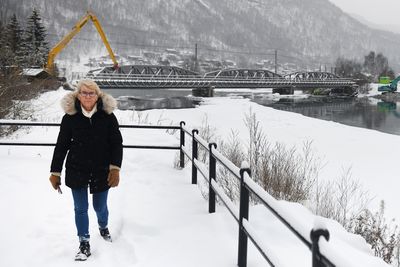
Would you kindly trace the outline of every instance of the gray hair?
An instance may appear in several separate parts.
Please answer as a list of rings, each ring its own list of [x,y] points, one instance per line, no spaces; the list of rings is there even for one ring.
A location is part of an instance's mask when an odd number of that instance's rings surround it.
[[[77,85],[77,93],[79,93],[81,89],[82,86],[84,86],[95,91],[98,96],[100,97],[104,94],[103,93],[100,89],[96,82],[90,79],[82,79],[84,80],[80,80]]]

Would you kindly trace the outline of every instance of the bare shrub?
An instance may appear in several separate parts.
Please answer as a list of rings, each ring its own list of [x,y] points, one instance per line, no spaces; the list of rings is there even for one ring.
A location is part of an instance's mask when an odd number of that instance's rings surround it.
[[[255,114],[250,110],[245,119],[245,123],[249,131],[249,139],[248,156],[252,173],[252,178],[258,183],[269,193],[276,198],[295,202],[304,201],[308,199],[311,191],[314,184],[320,168],[320,163],[311,150],[312,142],[304,142],[302,152],[299,154],[296,147],[287,148],[285,145],[278,143],[272,145],[268,142],[266,137]]]
[[[216,128],[209,125],[207,116],[203,116],[202,123],[199,128],[197,128],[199,132],[199,136],[203,139],[208,143],[213,142],[217,142],[219,138],[217,137],[216,132]],[[200,145],[198,147],[198,160],[206,164],[208,164],[209,160],[209,155],[207,150]],[[192,151],[192,143],[187,141],[185,137],[186,143],[185,145],[188,149],[188,151]],[[179,151],[176,158],[178,162],[174,162],[174,166],[179,166]],[[185,159],[185,165],[187,161]]]
[[[381,258],[388,263],[396,263],[399,267],[399,240],[400,238],[398,226],[391,222],[386,222],[384,214],[385,208],[384,201],[381,201],[380,210],[374,213],[373,213],[367,209],[363,210],[363,212],[351,220],[348,226],[348,230],[363,237],[371,246],[375,255]]]
[[[208,117],[207,115],[203,117],[201,126],[198,128],[199,134],[201,137],[203,139],[208,143],[214,142],[217,143],[219,138],[216,133],[217,132],[216,127],[211,126],[208,121]],[[208,152],[201,146],[199,146],[198,155],[198,159],[206,164],[208,164],[209,160]]]
[[[199,136],[203,139],[208,143],[217,142],[219,138],[216,133],[216,128],[210,125],[208,121],[208,117],[207,115],[203,117],[201,126],[198,128],[199,134]],[[209,194],[209,188],[208,181],[207,181],[203,178],[201,174],[199,174],[200,179],[198,179],[198,186],[200,190],[203,197],[208,200]],[[207,166],[209,165],[209,154],[207,150],[199,144],[198,149],[198,160],[203,163]]]
[[[250,108],[249,113],[245,114],[244,122],[249,132],[248,160],[252,174],[253,179],[258,183],[261,178],[259,174],[261,163],[265,157],[265,151],[269,150],[269,144],[264,133],[259,121],[257,120],[255,112],[254,114]]]
[[[359,181],[352,179],[351,168],[342,169],[342,175],[339,180],[322,183],[317,184],[313,201],[314,205],[314,212],[319,215],[336,220],[350,232],[361,235],[371,247],[374,252],[375,256],[381,257],[385,262],[399,265],[400,243],[399,227],[393,221],[387,223],[384,215],[385,206],[382,200],[379,211],[374,213],[366,207],[371,200],[368,192],[363,189]]]
[[[397,241],[395,249],[393,261],[393,265],[399,267],[400,265],[400,234],[397,234]]]
[[[241,142],[238,136],[238,132],[231,130],[230,134],[227,141],[222,140],[218,143],[219,151],[236,166],[240,166],[242,162],[245,158],[245,154],[242,147]],[[232,201],[236,201],[239,199],[240,191],[240,182],[229,170],[222,166],[218,165],[217,172],[217,180],[223,189],[225,193]]]
[[[13,100],[23,99],[25,94],[24,89],[25,80],[21,76],[17,70],[9,70],[6,72],[2,71],[0,75],[0,118],[4,118],[9,112],[9,111],[13,106]]]
[[[136,112],[137,120],[137,124],[150,125],[151,123],[149,121],[149,115],[148,113],[144,115],[143,112],[139,111]],[[133,116],[134,118],[134,113]]]
[[[359,181],[352,178],[351,167],[343,170],[340,178],[334,181],[322,182],[316,184],[313,202],[314,204],[314,213],[318,215],[336,220],[346,228],[347,228],[351,218],[358,216],[363,210],[365,210],[368,204],[371,200],[367,191],[363,189]]]
[[[216,136],[216,128],[209,125],[207,116],[205,116],[199,129],[199,135],[208,143],[217,141],[218,150],[229,160],[236,166],[240,166],[243,160],[250,162],[250,167],[252,171],[252,178],[274,197],[290,201],[303,201],[308,199],[319,170],[319,161],[313,153],[311,148],[312,142],[304,142],[302,150],[299,154],[295,147],[287,148],[282,144],[278,143],[272,146],[267,140],[260,123],[257,119],[254,113],[251,112],[245,116],[245,123],[249,131],[250,136],[247,151],[243,149],[237,132],[232,131],[226,141],[221,139]],[[217,163],[217,181],[231,200],[236,201],[239,197],[239,180],[231,174],[229,170]],[[202,162],[207,166],[209,162],[209,152],[199,145],[198,160]],[[200,189],[204,197],[208,199],[208,182],[200,178],[199,183]],[[175,167],[179,166],[179,155],[175,156]],[[251,202],[257,202],[253,197]],[[188,145],[191,151],[191,144]]]
[[[6,118],[9,119],[23,119],[21,120],[32,119],[33,115],[29,105],[26,101],[35,97],[41,93],[49,90],[56,89],[62,84],[55,79],[50,78],[43,80],[38,80],[38,79],[28,82],[21,74],[20,70],[16,68],[10,68],[8,69],[0,69],[0,119]],[[0,135],[7,135],[19,128],[14,126],[12,127],[2,127],[0,130]]]

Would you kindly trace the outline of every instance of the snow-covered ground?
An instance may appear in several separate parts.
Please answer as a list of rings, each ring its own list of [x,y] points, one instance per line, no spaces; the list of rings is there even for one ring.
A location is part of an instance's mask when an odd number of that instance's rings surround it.
[[[238,227],[230,213],[222,206],[218,206],[216,214],[208,214],[206,201],[202,197],[198,187],[190,184],[191,167],[180,170],[173,168],[176,152],[168,151],[125,149],[120,187],[111,190],[109,197],[110,219],[109,226],[114,239],[114,243],[105,243],[97,233],[94,211],[90,211],[92,256],[84,266],[94,266],[236,266]],[[164,125],[177,124],[183,119],[189,128],[199,128],[206,117],[211,126],[216,127],[218,136],[226,137],[232,129],[238,131],[245,142],[247,130],[243,120],[245,114],[252,110],[256,115],[269,139],[291,145],[300,145],[305,141],[312,141],[314,150],[326,163],[320,174],[321,179],[336,179],[340,177],[342,168],[352,166],[352,176],[360,180],[363,186],[376,196],[374,204],[381,199],[385,199],[388,217],[400,219],[400,215],[396,206],[399,201],[397,174],[397,158],[392,151],[400,151],[400,137],[373,131],[310,118],[294,113],[280,111],[258,105],[242,98],[209,98],[198,108],[192,109],[143,111],[139,113],[132,111],[115,111],[121,124],[135,124],[140,120]],[[0,225],[0,252],[0,266],[71,266],[78,244],[74,226],[72,197],[69,189],[62,185],[64,194],[60,195],[52,189],[48,180],[50,163],[53,149],[49,147],[12,147],[0,146],[1,185],[0,190],[0,209],[3,213]],[[279,205],[285,212],[298,220],[300,229],[311,229],[316,221],[325,223],[330,232],[331,238],[329,242],[320,241],[323,252],[330,256],[339,254],[332,259],[339,266],[387,266],[383,261],[372,256],[372,251],[362,238],[348,233],[336,222],[316,217],[301,205],[280,201]],[[262,206],[254,206],[250,212],[250,221],[254,226],[260,239],[278,256],[283,266],[311,266],[311,253]],[[32,103],[37,121],[59,122],[63,114],[58,102],[67,92],[61,89],[44,94]],[[153,144],[178,145],[177,135],[167,135],[166,131],[123,129],[124,144]],[[55,127],[39,127],[19,130],[10,138],[17,141],[55,142],[59,130]],[[248,266],[268,266],[264,260],[249,241]]]

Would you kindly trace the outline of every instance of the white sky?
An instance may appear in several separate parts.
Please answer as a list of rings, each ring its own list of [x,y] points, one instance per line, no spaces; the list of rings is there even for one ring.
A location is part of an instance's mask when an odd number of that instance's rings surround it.
[[[361,16],[367,20],[373,23],[383,25],[396,25],[398,31],[400,28],[400,21],[398,20],[398,16],[400,9],[400,0],[337,0],[329,0],[344,11],[351,14],[356,14]]]

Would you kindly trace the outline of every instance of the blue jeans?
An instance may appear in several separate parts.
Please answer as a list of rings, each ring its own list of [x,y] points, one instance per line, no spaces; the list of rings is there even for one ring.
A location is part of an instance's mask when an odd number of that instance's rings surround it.
[[[80,241],[89,241],[90,237],[89,230],[88,203],[88,188],[81,188],[79,189],[72,189],[72,193],[74,202],[75,222],[77,230],[77,234]],[[99,228],[102,229],[106,228],[108,223],[108,214],[109,216],[107,205],[108,190],[102,192],[93,194],[93,207],[96,213],[98,222]]]

